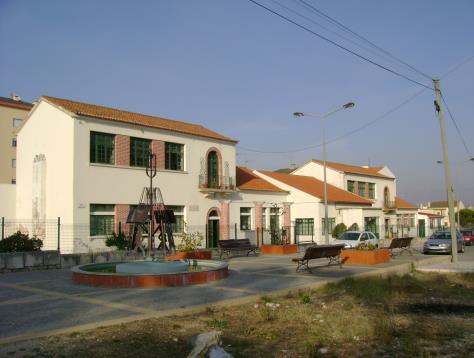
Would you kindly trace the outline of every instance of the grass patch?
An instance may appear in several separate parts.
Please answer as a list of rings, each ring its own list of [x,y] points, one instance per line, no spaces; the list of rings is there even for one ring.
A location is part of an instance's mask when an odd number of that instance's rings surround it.
[[[28,356],[57,357],[61,356],[116,357],[138,356],[143,357],[185,357],[191,349],[189,341],[196,334],[211,330],[223,330],[223,347],[235,357],[310,357],[383,356],[412,357],[435,356],[470,356],[474,350],[474,275],[449,275],[418,273],[411,273],[406,275],[381,278],[346,279],[337,283],[329,284],[317,290],[299,290],[279,296],[263,296],[252,304],[221,308],[209,306],[200,313],[186,316],[153,319],[93,330],[88,332],[58,336],[39,341],[30,342],[27,351],[20,351],[21,346],[16,346],[12,356]]]

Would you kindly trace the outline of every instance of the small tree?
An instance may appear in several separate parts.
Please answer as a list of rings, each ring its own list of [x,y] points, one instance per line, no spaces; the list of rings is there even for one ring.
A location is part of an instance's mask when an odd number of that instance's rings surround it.
[[[343,223],[339,223],[333,228],[332,232],[332,236],[333,238],[337,238],[340,234],[348,230],[345,224]]]
[[[359,231],[359,225],[357,223],[353,223],[348,229],[348,231]]]
[[[469,209],[465,208],[460,210],[459,213],[456,213],[456,220],[459,220],[459,223],[461,227],[474,227],[474,210]]]
[[[28,234],[24,234],[19,231],[4,239],[0,241],[0,252],[20,252],[39,251],[43,245],[42,240],[34,236],[30,239]]]
[[[107,247],[115,247],[119,250],[125,250],[128,248],[129,242],[124,233],[120,231],[117,235],[114,231],[111,236],[110,236],[106,239],[105,243]]]
[[[192,252],[197,250],[197,249],[201,244],[204,238],[203,234],[199,232],[195,232],[193,233],[184,233],[182,236],[181,241],[177,246],[177,247],[179,251],[188,252]]]

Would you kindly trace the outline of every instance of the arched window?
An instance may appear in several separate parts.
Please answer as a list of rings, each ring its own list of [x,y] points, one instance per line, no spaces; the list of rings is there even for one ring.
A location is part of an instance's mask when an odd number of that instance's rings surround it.
[[[390,202],[390,193],[388,187],[385,187],[384,190],[384,204],[388,205]]]
[[[219,184],[219,170],[218,165],[219,167],[218,156],[216,152],[217,151],[211,151],[208,153],[207,164],[207,177],[208,187],[211,188],[218,188]]]

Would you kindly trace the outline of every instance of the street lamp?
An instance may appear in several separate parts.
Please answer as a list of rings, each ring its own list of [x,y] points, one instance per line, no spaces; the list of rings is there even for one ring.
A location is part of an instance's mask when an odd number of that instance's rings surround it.
[[[321,120],[322,132],[323,159],[324,177],[324,194],[325,220],[325,241],[326,245],[329,245],[328,219],[327,189],[326,166],[326,153],[325,130],[325,119],[331,115],[341,110],[351,108],[355,106],[354,102],[349,102],[345,104],[334,109],[326,114],[320,115],[312,113],[300,112],[295,112],[292,114],[296,117],[312,117],[317,118]]]

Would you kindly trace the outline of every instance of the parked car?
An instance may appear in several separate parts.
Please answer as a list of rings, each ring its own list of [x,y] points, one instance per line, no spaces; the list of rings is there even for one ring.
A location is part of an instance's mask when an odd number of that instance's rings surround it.
[[[468,246],[470,246],[474,244],[474,229],[461,229],[460,231],[463,236],[465,245]]]
[[[365,231],[361,232],[359,231],[347,231],[341,234],[340,234],[338,238],[334,240],[334,244],[344,244],[344,248],[354,248],[362,243],[378,246],[379,241],[377,237],[371,232]]]
[[[451,234],[449,230],[442,230],[436,232],[424,243],[423,250],[423,254],[434,253],[451,253],[451,249],[452,245],[451,240]],[[462,235],[459,230],[456,230],[458,252],[464,252],[465,250],[464,240]]]

